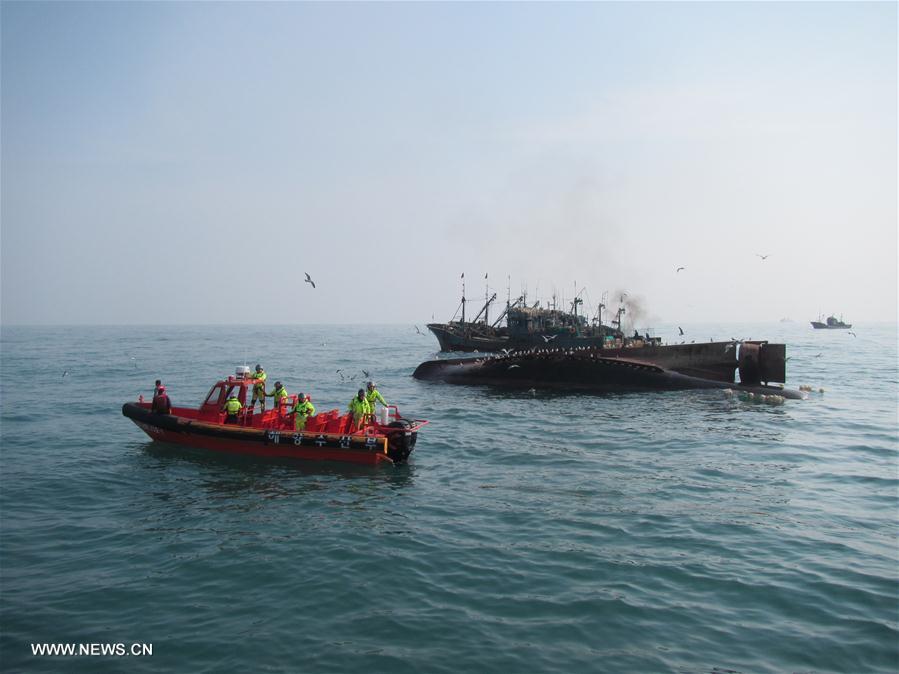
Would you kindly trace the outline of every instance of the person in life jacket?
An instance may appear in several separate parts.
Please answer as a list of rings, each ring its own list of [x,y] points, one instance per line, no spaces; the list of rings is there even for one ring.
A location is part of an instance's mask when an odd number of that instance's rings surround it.
[[[387,402],[376,388],[374,382],[370,381],[367,384],[367,390],[366,399],[369,404],[371,413],[375,413],[375,407],[376,403],[379,403],[385,407],[389,407]]]
[[[253,376],[256,382],[253,386],[253,392],[250,407],[254,407],[257,400],[260,400],[261,410],[263,413],[265,409],[265,395],[266,397],[265,384],[267,375],[261,365],[257,364],[255,367],[255,372]]]
[[[300,393],[296,403],[292,411],[295,416],[295,431],[301,431],[305,430],[307,418],[315,414],[315,409],[304,393]]]
[[[266,393],[265,396],[273,397],[275,406],[277,408],[286,403],[288,396],[286,389],[282,385],[280,381],[275,382],[275,387],[272,393]]]
[[[353,416],[353,424],[356,429],[361,428],[365,421],[367,416],[371,414],[371,408],[366,398],[365,389],[359,389],[357,395],[349,402],[348,410]]]
[[[234,424],[238,423],[238,415],[243,406],[238,399],[236,394],[232,393],[222,408],[226,415],[225,424]]]
[[[156,387],[156,392],[152,400],[151,411],[158,414],[171,414],[171,403],[169,397],[167,396],[165,386],[158,384]]]
[[[160,394],[160,389],[164,389],[165,388],[162,384],[161,380],[157,379],[156,381],[155,379],[154,393],[154,397]]]

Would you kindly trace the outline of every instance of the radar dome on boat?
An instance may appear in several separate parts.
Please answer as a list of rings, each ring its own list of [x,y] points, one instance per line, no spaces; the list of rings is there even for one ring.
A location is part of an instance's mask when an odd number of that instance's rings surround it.
[[[248,378],[250,374],[250,368],[245,365],[243,366],[238,366],[236,369],[236,378],[241,379]]]

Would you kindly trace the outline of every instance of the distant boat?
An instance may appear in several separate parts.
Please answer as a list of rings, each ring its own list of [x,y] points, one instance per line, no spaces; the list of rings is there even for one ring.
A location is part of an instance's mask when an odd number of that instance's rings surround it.
[[[780,319],[780,323],[792,323],[794,322],[791,318],[785,317]]]
[[[848,329],[852,327],[852,324],[847,324],[842,321],[842,314],[839,320],[834,316],[830,316],[824,321],[823,316],[819,316],[818,321],[812,321],[811,324],[814,329]]]

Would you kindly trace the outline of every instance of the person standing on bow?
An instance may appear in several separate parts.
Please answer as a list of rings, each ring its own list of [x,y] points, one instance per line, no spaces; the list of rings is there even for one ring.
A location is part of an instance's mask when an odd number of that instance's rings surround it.
[[[275,398],[274,399],[274,404],[275,408],[279,408],[281,405],[286,404],[288,396],[287,390],[282,385],[280,381],[275,381],[275,387],[272,393],[266,393],[263,395]]]
[[[366,398],[365,390],[360,388],[356,396],[349,402],[348,410],[353,416],[353,425],[356,430],[361,429],[371,412],[371,408]]]
[[[376,388],[374,381],[369,381],[367,384],[367,390],[366,399],[369,404],[371,414],[375,414],[376,407],[376,403],[381,403],[385,408],[389,407],[387,402]]]
[[[243,407],[238,399],[237,394],[232,393],[225,403],[222,409],[226,414],[225,424],[238,424],[238,415]]]
[[[295,416],[295,430],[299,432],[305,430],[307,418],[315,414],[315,409],[311,402],[304,393],[300,393],[292,411]]]
[[[151,411],[157,414],[171,414],[171,403],[169,398],[166,393],[166,387],[157,381],[156,392],[152,400]]]
[[[266,395],[265,386],[267,375],[259,363],[255,367],[255,371],[253,378],[256,380],[253,386],[253,391],[250,408],[254,407],[257,400],[260,400],[261,412],[265,412],[265,399]]]

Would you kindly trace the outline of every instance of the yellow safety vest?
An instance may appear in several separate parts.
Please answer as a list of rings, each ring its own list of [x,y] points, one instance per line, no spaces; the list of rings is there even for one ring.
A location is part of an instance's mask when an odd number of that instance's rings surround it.
[[[242,409],[242,405],[238,399],[228,399],[225,404],[225,408],[226,412],[230,415],[235,415]]]
[[[313,405],[308,400],[301,403],[299,401],[294,407],[293,412],[298,415],[307,417],[315,414],[315,409]]]
[[[349,402],[348,410],[356,416],[366,414],[370,414],[371,408],[367,400],[359,400],[357,395]]]
[[[370,406],[372,410],[374,410],[376,402],[380,402],[383,406],[387,407],[387,402],[379,392],[377,389],[373,389],[366,394],[366,399]]]
[[[271,394],[266,395],[278,399],[283,400],[288,398],[288,394],[285,387],[283,386],[279,389],[274,390]]]
[[[267,374],[263,371],[261,372],[255,373],[254,378],[258,381],[254,385],[254,390],[264,390],[265,386],[265,382],[267,378]]]

